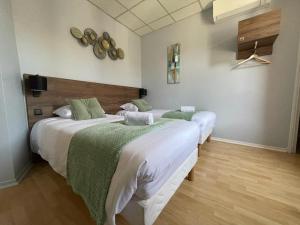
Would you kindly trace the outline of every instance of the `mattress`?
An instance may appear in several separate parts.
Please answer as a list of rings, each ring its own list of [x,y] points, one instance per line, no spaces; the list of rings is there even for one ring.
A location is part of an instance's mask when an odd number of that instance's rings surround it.
[[[134,140],[123,147],[117,169],[113,178],[118,179],[120,173],[122,173],[128,162],[133,156],[141,158],[146,162],[137,175],[137,186],[134,194],[140,199],[147,199],[154,195],[169,177],[182,163],[187,157],[196,147],[199,134],[199,130],[197,126],[188,122],[179,121],[168,123],[165,127],[153,131]],[[66,167],[68,151],[68,147],[73,135],[80,130],[93,125],[118,121],[123,121],[123,116],[107,115],[106,118],[79,121],[75,121],[70,119],[63,119],[58,117],[41,120],[34,125],[31,134],[31,145],[33,152],[40,154],[50,165],[55,171],[63,176],[66,176]],[[116,179],[115,184],[119,183]]]
[[[191,154],[173,174],[168,180],[160,189],[156,194],[149,199],[146,200],[132,199],[124,209],[121,213],[131,225],[152,225],[161,212],[183,181],[192,168],[194,167],[197,161],[198,157],[198,149],[195,149]]]

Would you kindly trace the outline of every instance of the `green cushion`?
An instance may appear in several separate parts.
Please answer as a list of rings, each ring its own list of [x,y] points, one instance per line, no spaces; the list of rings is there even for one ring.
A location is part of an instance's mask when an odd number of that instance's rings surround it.
[[[150,106],[148,102],[142,99],[135,99],[137,100],[132,100],[132,103],[137,106],[140,112],[144,112],[152,110],[152,106],[151,105]]]
[[[96,98],[91,98],[87,99],[74,99],[70,100],[71,110],[72,110],[73,118],[76,120],[85,120],[89,119],[100,118],[105,117],[105,113],[103,109]]]

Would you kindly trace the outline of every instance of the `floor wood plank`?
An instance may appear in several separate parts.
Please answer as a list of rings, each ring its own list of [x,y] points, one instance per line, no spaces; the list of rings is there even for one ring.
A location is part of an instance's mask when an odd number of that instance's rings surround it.
[[[157,220],[155,225],[258,225],[300,225],[300,156],[270,151],[213,141],[202,146],[200,161],[196,165],[194,182],[185,181],[181,186]],[[80,197],[73,193],[71,189],[66,183],[65,179],[58,175],[45,163],[39,163],[34,165],[28,176],[17,186],[0,190],[0,225],[95,225],[95,222],[91,219],[88,211]],[[118,225],[127,225],[123,218],[118,216]]]

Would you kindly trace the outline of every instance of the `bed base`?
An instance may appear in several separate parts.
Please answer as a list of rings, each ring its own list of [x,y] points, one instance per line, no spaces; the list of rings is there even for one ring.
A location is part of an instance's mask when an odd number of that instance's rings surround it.
[[[211,137],[213,130],[213,128],[209,128],[211,129],[208,129],[203,133],[199,139],[198,148],[198,157],[200,157],[201,146],[207,141],[207,142],[211,142]]]
[[[198,157],[200,157],[200,155],[202,144],[198,144]],[[211,142],[211,135],[209,135],[206,140],[208,143]]]
[[[198,144],[199,143],[201,145],[205,143],[207,141],[211,139],[211,136],[213,131],[213,127],[212,127],[210,128],[209,128],[204,131],[203,132],[200,137],[199,140]]]
[[[194,168],[192,168],[187,177],[185,178],[190,181],[194,181]]]
[[[161,188],[154,196],[149,199],[145,200],[140,200],[133,198],[121,213],[121,214],[127,221],[131,225],[152,225],[168,202],[173,195],[186,177],[190,180],[193,180],[194,173],[193,169],[198,159],[198,149],[195,149],[190,155]]]

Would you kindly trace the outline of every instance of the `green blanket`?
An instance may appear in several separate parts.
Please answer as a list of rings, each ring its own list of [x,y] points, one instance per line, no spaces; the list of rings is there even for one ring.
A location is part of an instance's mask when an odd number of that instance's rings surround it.
[[[162,118],[179,119],[190,121],[191,121],[192,118],[195,113],[196,112],[188,112],[174,111],[170,111],[165,113],[162,115]]]
[[[145,126],[129,126],[119,123],[111,123],[92,126],[79,131],[73,137],[70,143],[67,164],[67,178],[68,182],[72,187],[74,192],[79,194],[84,200],[92,216],[96,221],[98,225],[103,225],[106,219],[105,208],[105,204],[111,180],[118,164],[121,148],[134,139],[152,130],[163,126],[163,125],[172,120],[161,119],[153,125]]]

